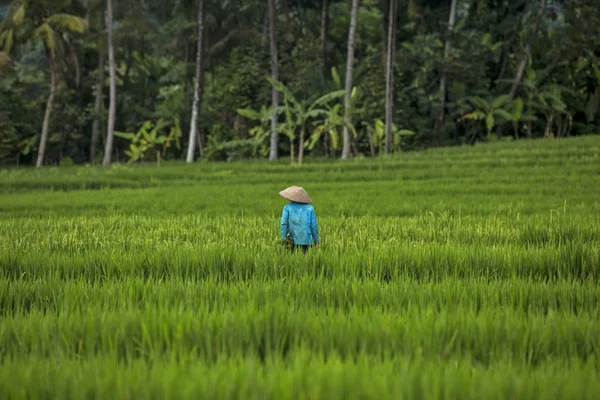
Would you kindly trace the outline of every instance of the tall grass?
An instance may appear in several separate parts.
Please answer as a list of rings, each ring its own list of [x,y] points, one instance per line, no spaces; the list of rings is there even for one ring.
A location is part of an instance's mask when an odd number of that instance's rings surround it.
[[[0,398],[195,398],[325,399],[404,398],[419,399],[598,398],[600,394],[600,168],[600,143],[597,137],[437,150],[378,160],[356,160],[348,163],[316,161],[297,169],[278,163],[171,165],[164,168],[130,167],[0,171]],[[293,183],[305,186],[315,201],[322,240],[321,248],[291,255],[277,240],[282,201],[276,192]]]

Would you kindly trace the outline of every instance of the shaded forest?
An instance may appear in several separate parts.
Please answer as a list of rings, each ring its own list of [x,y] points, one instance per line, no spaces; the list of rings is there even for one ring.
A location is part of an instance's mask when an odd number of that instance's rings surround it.
[[[300,164],[305,157],[351,158],[486,141],[561,137],[599,133],[600,120],[600,6],[596,0],[180,0],[169,1],[145,0],[0,0],[0,163],[6,165],[57,165],[172,160],[232,160],[254,158],[289,159]]]

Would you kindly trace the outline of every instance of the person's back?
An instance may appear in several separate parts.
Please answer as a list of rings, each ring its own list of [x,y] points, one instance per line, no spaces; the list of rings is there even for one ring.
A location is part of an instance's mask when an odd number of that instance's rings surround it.
[[[309,204],[311,201],[303,188],[293,186],[279,193],[291,202],[284,206],[280,226],[280,235],[283,240],[291,239],[294,245],[302,247],[304,251],[315,243],[318,247],[320,242],[319,233],[314,207]]]
[[[291,202],[284,206],[282,218],[281,231],[282,238],[290,237],[296,245],[311,245],[315,242],[319,242],[318,232],[315,213],[313,205]]]

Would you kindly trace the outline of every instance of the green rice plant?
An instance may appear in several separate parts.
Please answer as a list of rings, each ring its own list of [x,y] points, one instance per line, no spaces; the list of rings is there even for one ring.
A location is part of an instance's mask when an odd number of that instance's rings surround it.
[[[433,150],[374,160],[354,160],[348,163],[307,160],[300,171],[284,161],[185,165],[167,162],[161,170],[142,166],[92,167],[0,170],[0,398],[160,398],[329,399],[376,398],[447,399],[569,398],[594,399],[600,397],[600,213],[600,141],[593,137],[563,140],[492,144],[488,146]],[[276,193],[288,184],[302,184],[314,198],[323,245],[306,253],[291,253],[278,243],[279,220],[284,202]]]
[[[468,360],[450,359],[444,362],[400,359],[382,361],[375,357],[359,354],[354,361],[346,361],[335,356],[326,357],[303,349],[287,361],[275,358],[262,361],[255,357],[240,357],[221,359],[215,364],[205,364],[192,361],[180,362],[169,360],[152,362],[136,361],[125,364],[110,356],[96,357],[85,363],[74,359],[61,360],[59,369],[56,361],[43,358],[9,360],[6,368],[0,369],[0,382],[12,381],[12,385],[0,389],[6,398],[24,398],[26,393],[34,397],[57,397],[66,399],[95,398],[142,398],[153,399],[176,398],[186,399],[211,398],[245,399],[249,398],[272,399],[339,399],[386,398],[441,399],[449,398],[476,399],[534,398],[539,399],[571,398],[594,399],[600,389],[597,371],[593,363],[572,362],[550,362],[537,368],[524,368],[504,361],[489,369],[477,368]],[[31,376],[36,376],[36,385],[30,385]]]

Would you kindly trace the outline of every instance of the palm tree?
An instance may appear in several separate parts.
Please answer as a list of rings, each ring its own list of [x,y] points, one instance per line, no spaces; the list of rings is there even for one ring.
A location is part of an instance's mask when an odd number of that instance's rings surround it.
[[[436,134],[441,129],[444,123],[445,116],[447,85],[447,66],[443,64],[440,80],[440,94],[441,102],[436,125]],[[456,18],[456,14],[457,0],[452,0],[447,32],[449,36],[446,38],[444,54],[444,63],[448,63],[451,53],[451,44],[453,31]]]
[[[386,85],[386,106],[385,117],[386,123],[385,127],[386,135],[385,153],[388,154],[391,152],[393,137],[393,131],[392,127],[393,121],[393,104],[394,100],[393,91],[393,74],[395,53],[397,10],[397,0],[390,0],[389,13],[388,47],[387,58]]]
[[[107,133],[107,137],[103,162],[103,167],[108,167],[111,162],[111,158],[113,143],[116,112],[116,70],[113,39],[113,13],[112,0],[107,0],[108,33],[108,46],[109,60],[110,82],[110,97],[108,121]]]
[[[204,29],[203,6],[203,0],[199,0],[198,27],[198,38],[196,60],[196,81],[194,87],[194,99],[192,109],[192,114],[189,137],[186,162],[190,163],[194,161],[195,142],[197,135],[197,131],[198,117],[202,93],[203,63],[202,57],[203,53],[203,33]]]
[[[196,44],[196,53],[195,84],[190,83],[193,93],[192,101],[186,101],[186,106],[191,112],[187,113],[190,123],[188,147],[186,157],[186,162],[193,162],[194,147],[198,146],[201,158],[203,154],[203,133],[198,126],[198,122],[204,90],[204,73],[225,60],[233,48],[242,44],[260,40],[266,36],[256,29],[256,21],[258,16],[263,14],[263,8],[243,0],[214,1],[206,0],[197,0],[193,3],[198,4],[196,24],[197,36],[202,38]],[[191,7],[185,9],[191,12]],[[192,4],[190,1],[184,4]],[[186,81],[191,80],[191,76]]]
[[[275,0],[268,0],[269,14],[270,47],[271,59],[271,80],[279,80],[279,75],[277,51],[276,40],[276,28],[275,5]],[[276,160],[278,157],[278,143],[277,120],[277,115],[273,114],[271,122],[271,139],[269,160]],[[274,87],[272,90],[272,107],[275,108],[279,106],[279,101],[278,92]]]
[[[71,4],[67,1],[47,1],[42,5],[16,0],[11,4],[8,17],[0,24],[0,49],[8,54],[13,49],[15,44],[23,44],[31,40],[38,40],[43,44],[50,74],[50,89],[45,112],[37,158],[36,166],[41,167],[44,162],[49,126],[56,90],[59,83],[59,74],[61,63],[69,61],[73,63],[75,70],[78,66],[70,34],[83,34],[86,26],[82,18],[66,13],[59,13]]]
[[[354,44],[356,35],[358,18],[358,9],[360,0],[352,0],[351,20],[348,39],[347,60],[345,88],[344,114],[346,122],[343,129],[343,142],[342,159],[347,159],[350,155],[350,133],[348,126],[350,123],[350,113],[352,89],[352,80],[354,57]]]
[[[100,135],[101,112],[103,107],[103,89],[104,81],[105,57],[104,40],[99,36],[96,40],[98,48],[98,68],[96,80],[94,114],[90,144],[90,163],[95,163],[96,150]],[[88,0],[87,7],[88,7],[86,19],[88,27],[92,24],[91,19],[92,10],[96,13],[96,24],[95,35],[102,35],[105,28],[104,23],[105,9],[101,0],[94,5],[92,0]]]

